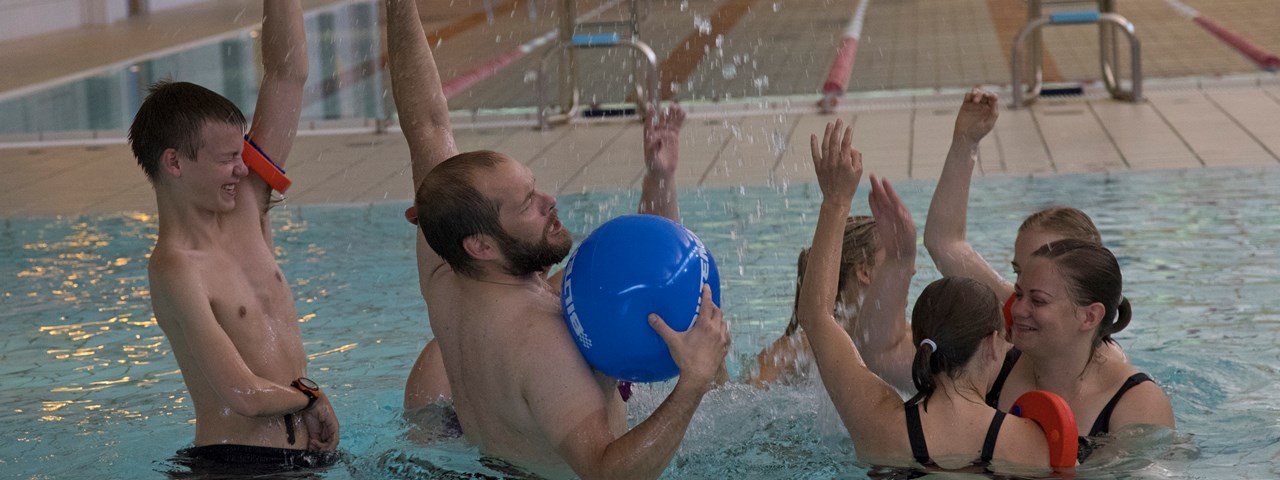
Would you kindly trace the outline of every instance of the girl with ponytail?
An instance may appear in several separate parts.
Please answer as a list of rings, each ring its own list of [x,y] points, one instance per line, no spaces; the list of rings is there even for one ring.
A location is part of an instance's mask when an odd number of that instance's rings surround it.
[[[920,294],[913,309],[911,327],[914,338],[923,339],[917,342],[912,368],[912,380],[917,392],[908,403],[920,403],[927,412],[929,399],[937,389],[938,382],[934,377],[943,376],[952,381],[967,374],[965,367],[979,350],[983,341],[989,336],[1000,331],[999,302],[991,290],[975,280],[963,277],[945,277],[928,285]],[[1005,341],[993,343],[1000,348],[990,353],[992,362],[997,362],[1007,346]],[[975,391],[981,396],[983,384]],[[933,339],[946,339],[940,342]]]
[[[999,360],[1008,346],[1002,336],[999,303],[994,294],[979,282],[961,278],[943,278],[924,290],[913,313],[912,335],[921,340],[904,345],[916,352],[911,376],[919,394],[905,404],[895,389],[866,367],[858,348],[833,316],[839,271],[841,229],[862,173],[861,155],[851,147],[852,131],[839,121],[828,125],[820,148],[816,135],[811,138],[812,155],[823,200],[798,299],[796,317],[808,337],[823,383],[852,439],[859,459],[879,465],[904,467],[920,465],[944,469],[1000,469],[1005,465],[1048,466],[1050,450],[1042,430],[1033,421],[1006,415],[983,403],[982,390],[999,371]],[[886,256],[869,286],[866,303],[872,312],[904,311],[909,283],[914,272],[916,229],[909,213],[887,181],[881,182],[873,176],[870,203]],[[910,339],[905,331],[896,338]]]

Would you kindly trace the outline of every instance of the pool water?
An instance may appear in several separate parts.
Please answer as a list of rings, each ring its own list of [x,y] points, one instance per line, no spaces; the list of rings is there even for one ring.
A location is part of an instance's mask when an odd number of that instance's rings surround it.
[[[1280,348],[1280,213],[1273,193],[1280,190],[1280,170],[1269,168],[1055,176],[1051,178],[983,178],[975,180],[969,230],[973,242],[1005,276],[1016,228],[1024,215],[1051,204],[1072,204],[1091,214],[1121,262],[1136,318],[1118,337],[1135,364],[1161,382],[1173,401],[1178,432],[1135,432],[1079,469],[1081,478],[1275,478],[1280,447]],[[0,220],[0,421],[6,438],[0,445],[0,478],[27,478],[163,478],[173,452],[190,445],[194,436],[193,413],[169,346],[152,317],[145,267],[156,229],[155,216],[136,214]],[[312,376],[326,387],[341,421],[344,462],[320,474],[325,478],[406,478],[499,474],[459,440],[439,441],[401,414],[402,389],[409,369],[430,334],[416,276],[412,227],[403,220],[401,203],[365,205],[283,206],[273,212],[278,258],[293,287]],[[814,184],[682,191],[684,222],[702,238],[717,259],[722,279],[723,305],[733,337],[729,368],[741,379],[757,351],[781,333],[791,310],[796,252],[810,241],[820,195]],[[706,396],[665,478],[840,478],[865,476],[868,466],[854,461],[850,442],[819,384],[759,390],[733,383]],[[561,217],[578,239],[610,217],[634,211],[636,192],[604,192],[561,197]],[[639,387],[630,407],[633,423],[645,418],[661,401],[672,384]],[[897,186],[922,225],[933,183],[912,181]],[[912,297],[937,274],[922,247]],[[855,212],[866,212],[865,190],[855,204]]]

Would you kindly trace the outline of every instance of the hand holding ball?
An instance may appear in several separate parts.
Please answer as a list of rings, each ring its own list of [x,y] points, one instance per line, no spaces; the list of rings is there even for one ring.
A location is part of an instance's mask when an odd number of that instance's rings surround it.
[[[583,356],[593,367],[617,379],[636,382],[652,382],[666,380],[680,373],[667,344],[648,323],[649,314],[658,314],[674,332],[684,332],[693,327],[701,306],[703,284],[709,284],[713,303],[720,304],[718,272],[713,258],[699,239],[678,223],[662,217],[649,215],[630,215],[616,218],[602,225],[587,237],[571,256],[565,270],[561,293],[564,318]]]

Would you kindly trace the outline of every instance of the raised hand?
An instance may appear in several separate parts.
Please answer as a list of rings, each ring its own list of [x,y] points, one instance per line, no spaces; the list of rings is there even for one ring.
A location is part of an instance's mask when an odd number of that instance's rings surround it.
[[[677,332],[672,329],[656,314],[651,314],[648,319],[651,327],[661,336],[668,346],[674,360],[680,370],[681,381],[689,381],[708,390],[717,382],[723,368],[729,345],[728,325],[723,319],[721,310],[713,303],[710,287],[704,284],[698,316],[692,327],[684,332]]]
[[[863,172],[861,153],[852,147],[852,127],[845,127],[842,120],[838,119],[834,124],[827,123],[821,144],[815,135],[811,135],[810,140],[812,157],[820,188],[824,196],[824,201],[833,201],[847,206],[851,202]]]
[[[869,197],[870,208],[875,218],[877,231],[886,254],[886,259],[903,259],[914,260],[916,253],[916,227],[909,211],[894,190],[887,179],[879,179],[874,175],[870,176],[871,190]]]
[[[999,101],[996,94],[975,88],[965,95],[964,100],[956,119],[952,142],[959,142],[973,147],[992,130],[999,114]]]
[[[644,122],[644,156],[648,172],[664,176],[673,175],[678,165],[679,145],[679,137],[686,115],[684,111],[677,105],[673,105],[661,112],[650,112]]]

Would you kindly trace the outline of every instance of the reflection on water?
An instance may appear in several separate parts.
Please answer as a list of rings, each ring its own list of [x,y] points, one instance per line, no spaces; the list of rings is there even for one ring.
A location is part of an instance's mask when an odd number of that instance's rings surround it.
[[[104,73],[16,98],[0,101],[0,135],[73,131],[119,131],[127,129],[150,85],[168,79],[197,83],[227,97],[250,117],[253,112],[262,73],[258,55],[258,30],[251,30],[232,37],[179,52],[118,67]],[[310,61],[310,71],[302,115],[302,122],[323,120],[385,118],[387,110],[383,93],[382,46],[377,24],[377,5],[372,2],[362,2],[308,13],[305,18]]]
[[[1069,203],[1090,212],[1121,261],[1135,316],[1131,326],[1117,336],[1134,363],[1159,381],[1172,398],[1180,431],[1122,431],[1081,470],[1081,477],[1271,478],[1280,448],[1280,355],[1275,348],[1280,330],[1280,212],[1271,196],[1280,189],[1280,169],[1065,176],[1049,179],[985,178],[975,181],[969,231],[976,247],[1007,276],[1011,241],[1023,216],[1046,205]],[[147,257],[155,239],[156,218],[144,214],[0,220],[0,422],[11,440],[0,451],[0,477],[79,477],[86,470],[105,478],[161,477],[165,460],[190,443],[195,434],[189,400],[166,339],[152,318],[146,276]],[[273,210],[277,253],[295,294],[312,375],[324,385],[342,422],[343,463],[322,475],[328,478],[494,475],[495,470],[461,440],[424,434],[420,422],[406,420],[400,407],[406,374],[429,335],[414,264],[414,228],[403,221],[401,204],[283,207]],[[716,255],[722,274],[723,303],[733,338],[729,369],[741,379],[758,349],[775,339],[787,322],[793,297],[795,254],[811,239],[819,193],[811,183],[777,189],[765,187],[681,192],[684,220]],[[733,383],[706,396],[666,477],[840,478],[865,476],[866,466],[854,462],[849,441],[820,384],[796,385],[761,391]],[[606,219],[634,210],[636,192],[609,192],[561,197],[561,218],[578,240]],[[658,407],[672,384],[638,387],[630,408],[633,425]],[[904,181],[898,189],[918,219],[924,219],[932,184]],[[937,275],[923,248],[912,296]],[[865,212],[865,192],[854,210]]]

